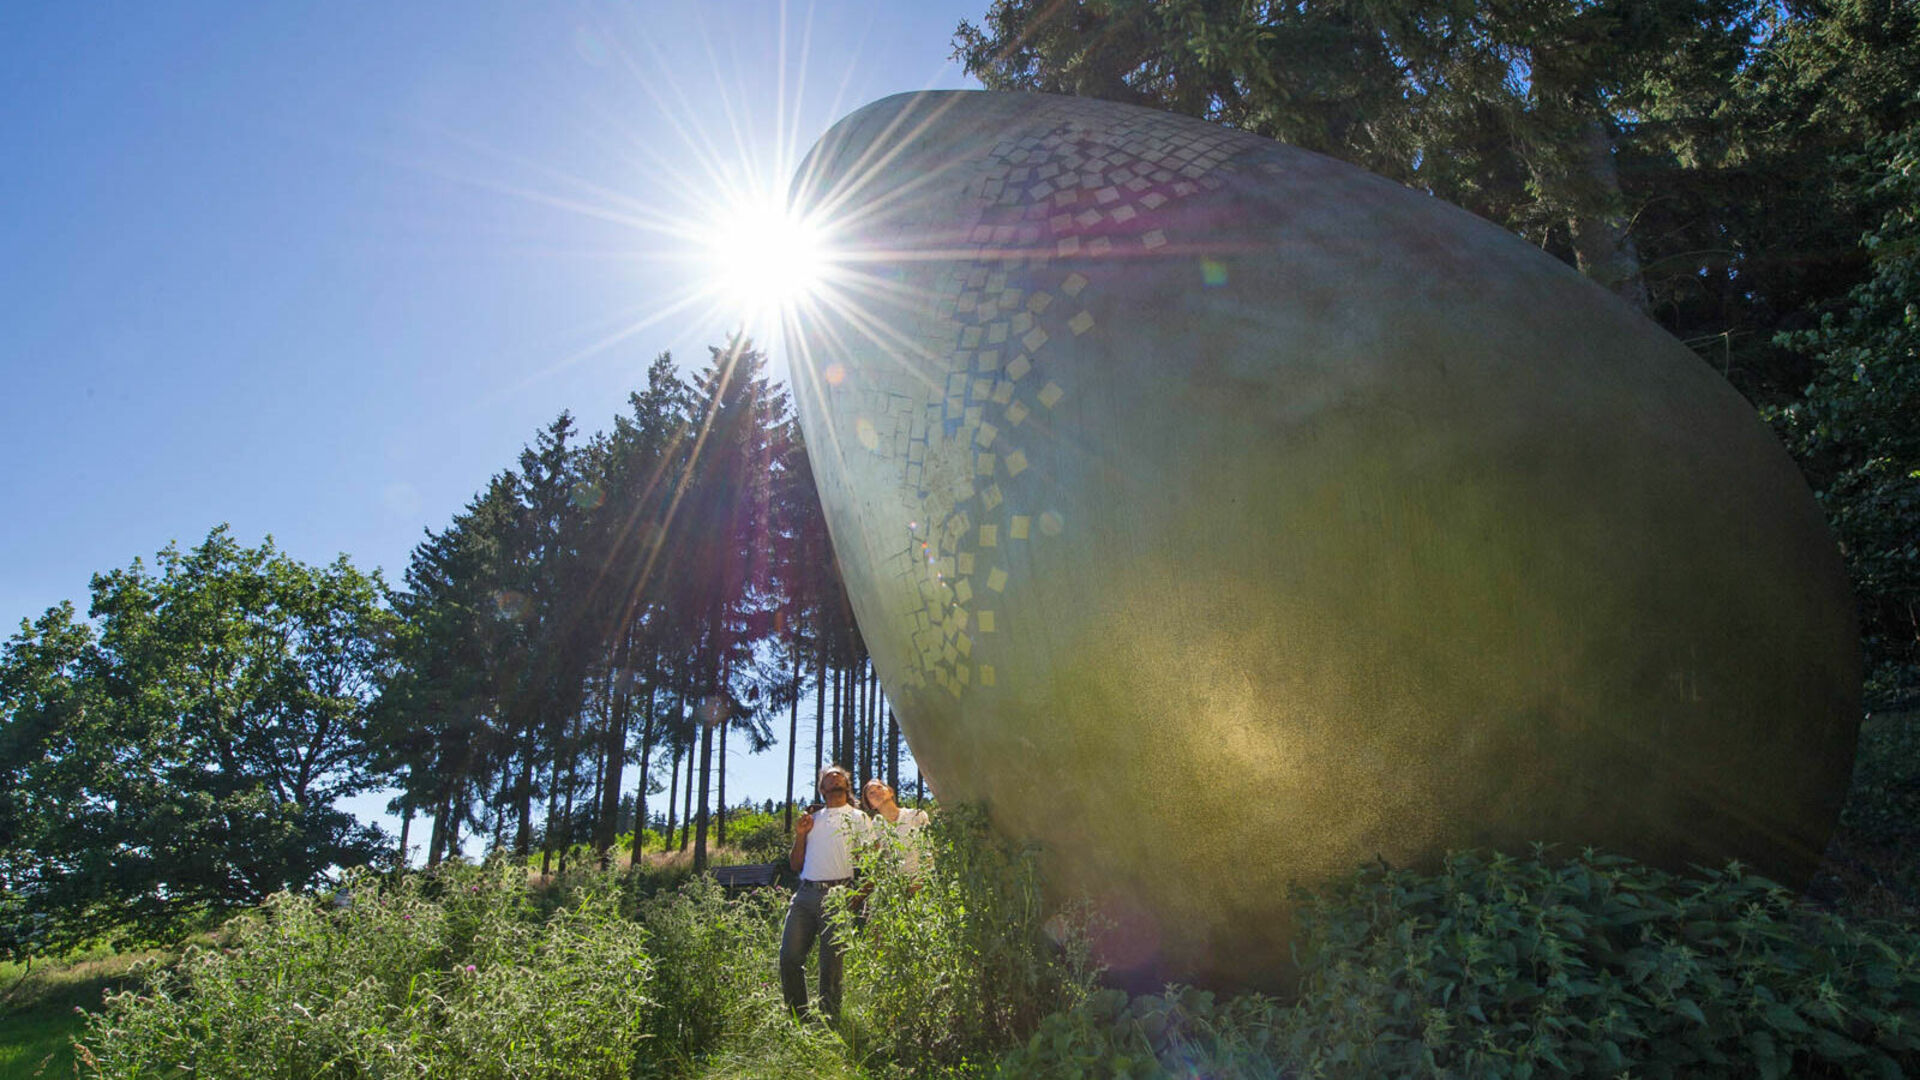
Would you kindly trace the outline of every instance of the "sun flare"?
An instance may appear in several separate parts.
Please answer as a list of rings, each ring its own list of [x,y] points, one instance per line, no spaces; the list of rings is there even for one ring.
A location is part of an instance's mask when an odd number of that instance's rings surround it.
[[[829,239],[819,222],[802,217],[777,198],[738,200],[718,211],[706,236],[705,260],[716,305],[748,326],[774,324],[800,305],[819,296],[827,283],[831,264]]]

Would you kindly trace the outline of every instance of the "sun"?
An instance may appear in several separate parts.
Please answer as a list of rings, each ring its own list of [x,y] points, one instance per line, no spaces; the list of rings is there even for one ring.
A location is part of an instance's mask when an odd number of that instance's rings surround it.
[[[830,280],[832,265],[830,238],[822,223],[798,213],[780,196],[735,198],[716,208],[703,236],[704,256],[712,301],[724,313],[749,328],[775,326],[801,306],[822,296]]]

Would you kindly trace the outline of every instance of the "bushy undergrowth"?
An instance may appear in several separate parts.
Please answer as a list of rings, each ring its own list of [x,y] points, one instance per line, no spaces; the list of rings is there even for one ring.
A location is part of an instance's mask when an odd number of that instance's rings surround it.
[[[1003,1062],[1004,1076],[1377,1077],[1678,1076],[1682,1077],[1901,1076],[1920,1071],[1920,936],[1893,926],[1866,928],[1800,905],[1779,887],[1734,868],[1697,878],[1677,878],[1621,858],[1595,855],[1560,861],[1537,852],[1529,858],[1459,854],[1432,876],[1377,866],[1307,900],[1301,916],[1302,998],[1289,1007],[1253,996],[1217,1006],[1209,995],[1186,992],[1134,1000],[1100,994],[1072,1013],[1050,1018],[1028,1044]]]
[[[576,888],[556,910],[545,912],[520,869],[502,865],[484,870],[456,867],[386,882],[370,877],[355,881],[344,902],[283,894],[230,924],[222,946],[191,946],[177,964],[152,972],[142,988],[108,998],[105,1010],[91,1019],[80,1057],[95,1075],[119,1078],[184,1075],[237,1078],[346,1076],[621,1077],[629,1075],[646,1038],[653,1009],[647,986],[653,969],[641,927],[621,915],[611,887]]]
[[[772,1021],[785,1021],[777,978],[778,939],[787,896],[779,890],[755,890],[731,897],[709,878],[695,878],[675,890],[644,900],[636,914],[649,933],[649,947],[656,962],[653,998],[657,1012],[652,1024],[661,1039],[655,1055],[683,1064],[712,1053],[728,1035],[752,1040],[753,1032]]]
[[[1455,855],[1431,875],[1374,866],[1300,901],[1300,997],[1290,1004],[1257,995],[1223,998],[1189,988],[1141,998],[1094,989],[1083,927],[1043,906],[1034,853],[996,841],[977,812],[947,811],[928,829],[925,867],[909,876],[885,849],[867,856],[861,887],[835,893],[849,941],[844,1015],[836,1026],[792,1020],[779,996],[776,961],[785,890],[730,893],[674,864],[609,874],[584,866],[549,881],[509,862],[356,882],[349,902],[281,896],[109,1002],[91,1021],[80,1060],[100,1077],[870,1077],[1263,1077],[1892,1076],[1920,1073],[1920,934],[1889,925],[1857,924],[1804,903],[1738,868],[1682,879],[1615,857]]]
[[[1273,999],[1252,993],[1222,1000],[1207,991],[1171,986],[1164,995],[1130,996],[1119,990],[1102,990],[1089,995],[1077,1008],[1049,1016],[1025,1045],[1006,1055],[999,1064],[1000,1080],[1040,1078],[1098,1078],[1114,1080],[1205,1077],[1217,1080],[1249,1080],[1297,1075],[1285,1060],[1287,1012]]]
[[[884,858],[870,863],[863,913],[841,912],[851,943],[844,1020],[835,1028],[792,1020],[782,1002],[777,977],[778,942],[788,894],[783,890],[726,891],[677,864],[608,874],[583,861],[553,880],[532,875],[516,860],[355,882],[344,905],[329,897],[282,896],[230,924],[218,945],[190,947],[177,964],[150,969],[140,989],[115,996],[90,1023],[81,1057],[95,1076],[320,1077],[801,1077],[927,1075],[986,1070],[1005,1047],[1025,1037],[1044,1015],[1077,1002],[1088,982],[1083,950],[1061,950],[1046,934],[1033,853],[993,841],[979,815],[960,813],[934,831],[928,871],[912,881]]]
[[[847,974],[867,1035],[881,1056],[914,1072],[933,1072],[989,1063],[1006,1047],[1024,1039],[1047,1015],[1076,1005],[1092,988],[1094,971],[1086,949],[1087,935],[1071,914],[1056,917],[1050,933],[1035,851],[993,838],[983,813],[964,807],[936,817],[922,834],[923,870],[915,876],[903,872],[896,852],[882,846],[862,862],[866,884],[862,928],[849,942]]]
[[[751,810],[736,813],[729,819],[729,842],[748,860],[758,862],[781,861],[785,858],[791,843],[791,837],[786,828],[782,814]]]

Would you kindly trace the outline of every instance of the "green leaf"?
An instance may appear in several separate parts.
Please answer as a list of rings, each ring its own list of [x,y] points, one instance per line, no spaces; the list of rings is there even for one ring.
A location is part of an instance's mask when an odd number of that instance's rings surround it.
[[[1764,1019],[1776,1029],[1797,1034],[1808,1034],[1813,1030],[1790,1004],[1774,1003],[1765,1007],[1762,1012]]]

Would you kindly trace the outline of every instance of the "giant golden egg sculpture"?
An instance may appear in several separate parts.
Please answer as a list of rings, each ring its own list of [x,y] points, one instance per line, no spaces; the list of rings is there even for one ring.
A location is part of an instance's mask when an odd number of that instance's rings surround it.
[[[820,140],[795,183],[796,199],[835,233],[838,280],[801,313],[790,345],[799,414],[854,612],[913,749],[946,800],[983,800],[1001,830],[1041,842],[1059,888],[1091,894],[1113,920],[1104,955],[1121,973],[1249,986],[1285,982],[1289,884],[1323,881],[1376,857],[1416,865],[1457,847],[1598,846],[1674,866],[1742,860],[1791,881],[1806,876],[1823,848],[1849,773],[1858,721],[1859,651],[1849,592],[1833,541],[1797,469],[1747,403],[1717,373],[1647,319],[1543,252],[1461,210],[1325,157],[1195,120],[1117,104],[1037,95],[957,92],[894,96],[854,112]]]

